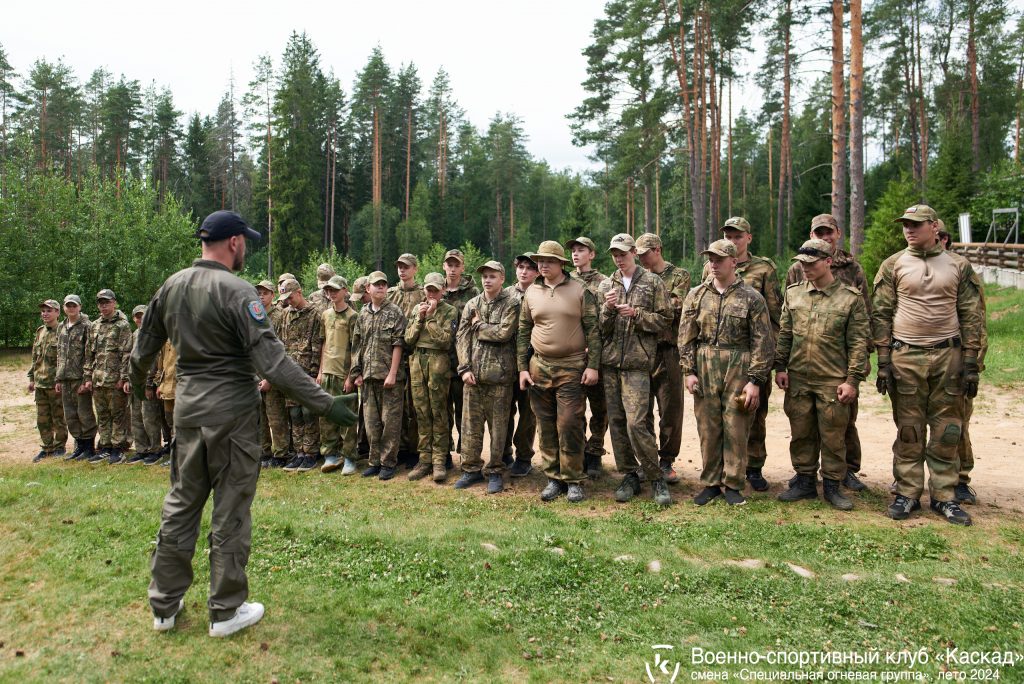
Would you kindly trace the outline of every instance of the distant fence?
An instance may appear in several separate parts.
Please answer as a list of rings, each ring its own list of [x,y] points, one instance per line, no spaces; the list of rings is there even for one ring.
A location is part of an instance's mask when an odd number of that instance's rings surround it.
[[[1024,289],[1024,244],[978,243],[953,243],[952,250],[968,258],[972,263],[984,282],[994,284]]]

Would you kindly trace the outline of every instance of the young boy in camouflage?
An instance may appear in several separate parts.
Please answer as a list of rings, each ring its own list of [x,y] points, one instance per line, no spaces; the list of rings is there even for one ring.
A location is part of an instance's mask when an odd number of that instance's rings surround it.
[[[536,433],[536,419],[529,402],[529,392],[520,388],[518,382],[514,382],[511,407],[503,456],[504,463],[512,463],[508,473],[512,477],[524,477],[532,471],[532,458],[534,454],[534,444]],[[518,255],[514,260],[516,282],[504,289],[506,293],[520,303],[528,287],[534,283],[539,275],[538,267],[527,255]],[[513,461],[513,445],[516,449]]]
[[[95,464],[104,463],[117,464],[124,460],[124,452],[128,447],[128,397],[131,391],[128,376],[129,362],[132,349],[132,335],[127,317],[118,308],[114,292],[108,288],[98,291],[96,300],[101,316],[91,323],[84,364],[83,383],[85,390],[93,393],[99,435],[98,450],[88,462]]]
[[[324,390],[333,395],[350,394],[354,388],[347,372],[351,366],[353,333],[357,314],[348,303],[348,283],[343,277],[336,275],[330,278],[322,289],[332,304],[321,314],[320,321],[323,344],[317,382]],[[342,475],[352,475],[356,469],[356,425],[341,426],[321,416],[320,421],[321,453],[325,459],[320,472],[329,473],[342,466]]]
[[[64,299],[65,321],[58,326],[58,347],[55,391],[61,396],[65,420],[69,432],[76,442],[76,447],[65,460],[87,460],[93,457],[96,432],[96,421],[93,409],[92,394],[83,388],[84,360],[90,325],[90,318],[81,311],[81,300],[77,294],[68,294]]]
[[[133,396],[130,400],[131,408],[131,420],[134,443],[135,453],[126,460],[126,464],[135,464],[144,462],[147,457],[161,449],[162,445],[162,404],[155,398],[154,387],[147,381],[144,399],[138,399]],[[132,333],[133,347],[138,335],[146,309],[146,305],[138,305],[132,310],[132,315],[136,328]]]
[[[261,468],[283,468],[291,459],[291,430],[286,397],[281,391],[275,388],[265,379],[260,379],[259,388],[265,407],[271,443],[271,457],[261,462]],[[257,285],[256,289],[267,313],[272,328],[279,339],[283,335],[287,311],[287,304],[283,302],[273,306],[276,290],[271,282],[264,280]],[[295,278],[286,278],[289,274],[282,274],[279,284]]]
[[[395,265],[399,280],[398,284],[388,288],[387,301],[394,303],[401,309],[409,325],[417,316],[417,309],[424,300],[424,290],[416,282],[416,275],[418,271],[418,259],[413,253],[402,253],[396,261]],[[403,360],[406,383],[404,392],[403,425],[399,446],[398,458],[399,462],[413,468],[417,462],[418,435],[417,412],[415,408],[410,381],[409,354]]]
[[[41,440],[41,449],[33,459],[33,464],[45,458],[64,455],[67,438],[67,434],[62,401],[56,389],[56,379],[58,348],[58,334],[60,305],[53,299],[40,302],[39,309],[43,324],[37,328],[32,348],[32,361],[28,374],[28,392],[34,394],[37,416],[37,425]]]
[[[281,339],[288,356],[302,367],[311,378],[317,378],[323,343],[322,328],[320,324],[320,311],[304,298],[301,286],[297,280],[289,279],[279,285],[279,300],[287,303],[289,308],[286,314]],[[319,459],[320,449],[319,417],[289,397],[286,402],[291,425],[292,443],[297,452],[295,457],[283,467],[286,472],[306,472],[315,468]]]
[[[468,301],[480,293],[472,278],[464,274],[465,266],[465,256],[460,249],[451,249],[446,252],[443,263],[446,282],[444,301],[454,306],[460,315]],[[449,392],[449,422],[453,424],[458,432],[458,441],[453,445],[461,454],[462,440],[463,380],[453,372]],[[450,356],[450,361],[453,368],[458,365],[454,346]],[[449,456],[448,463],[452,462]]]

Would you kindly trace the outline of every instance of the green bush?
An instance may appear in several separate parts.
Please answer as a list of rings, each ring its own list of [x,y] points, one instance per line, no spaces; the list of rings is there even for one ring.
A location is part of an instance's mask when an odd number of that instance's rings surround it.
[[[904,174],[889,183],[871,214],[866,232],[861,261],[869,283],[873,282],[874,276],[882,262],[892,254],[907,247],[900,225],[893,220],[902,215],[907,208],[920,200],[909,176]]]

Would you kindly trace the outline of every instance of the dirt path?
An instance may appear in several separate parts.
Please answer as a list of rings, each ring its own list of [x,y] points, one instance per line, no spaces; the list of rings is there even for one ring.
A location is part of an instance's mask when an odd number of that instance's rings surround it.
[[[984,386],[976,402],[971,432],[976,461],[972,485],[977,492],[982,510],[1005,509],[1024,511],[1024,429],[1024,402],[1009,390]],[[28,462],[38,449],[34,404],[27,390],[27,355],[5,355],[0,360],[0,463]],[[888,401],[865,384],[858,422],[864,456],[861,476],[872,488],[886,491],[891,481],[891,447],[895,434]],[[782,408],[782,393],[776,390],[771,397],[771,408],[768,418],[768,458],[765,474],[775,489],[793,474],[788,455],[789,425]],[[690,400],[687,398],[681,453],[676,466],[688,490],[692,488],[699,474],[701,464],[698,438]],[[606,438],[606,467],[613,467],[610,439]]]

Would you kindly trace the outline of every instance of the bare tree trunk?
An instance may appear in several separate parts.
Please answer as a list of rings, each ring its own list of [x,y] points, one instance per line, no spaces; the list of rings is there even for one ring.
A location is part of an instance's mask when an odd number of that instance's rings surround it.
[[[915,3],[914,19],[916,42],[917,87],[921,136],[921,154],[922,188],[926,187],[928,172],[929,137],[929,123],[927,115],[927,107],[924,92],[924,85],[922,71],[922,64],[923,60],[921,42],[921,15],[923,11],[920,0]]]
[[[1022,88],[1024,88],[1024,50],[1021,50],[1018,67],[1016,94],[1016,103],[1014,161],[1018,166],[1020,163],[1021,120],[1021,106]]]
[[[405,189],[405,205],[404,217],[407,221],[409,217],[410,194],[411,172],[411,147],[412,125],[412,110],[410,105],[407,112],[407,131]]]
[[[769,228],[769,233],[773,233],[775,220],[773,208],[773,137],[773,127],[769,122],[767,142],[768,190],[768,206]]]
[[[273,195],[272,186],[272,119],[270,87],[270,79],[266,80],[266,95],[265,99],[267,108],[266,133],[267,177],[267,219],[268,253],[267,276],[272,279],[273,275],[273,233],[272,226],[273,206],[272,199]]]
[[[728,97],[728,131],[727,154],[727,212],[730,217],[733,216],[733,161],[732,132],[732,79],[731,76],[729,80]],[[731,62],[731,53],[730,55],[730,64]]]
[[[832,0],[832,189],[831,196],[832,202],[831,213],[837,222],[841,231],[845,233],[846,221],[846,153],[844,59],[843,36],[843,21],[844,17],[843,0]]]
[[[655,165],[655,234],[659,235],[661,234],[660,227],[660,163],[656,162]]]
[[[855,257],[860,255],[864,239],[864,157],[863,134],[863,53],[862,26],[862,0],[850,0],[850,30],[851,34],[850,47],[851,56],[850,69],[850,101],[849,105],[850,123],[850,227],[851,251]]]
[[[977,58],[975,17],[977,8],[975,0],[969,0],[968,5],[969,20],[968,25],[967,64],[968,78],[970,90],[971,132],[972,171],[977,174],[981,168],[980,155],[980,117],[979,90],[977,68]]]
[[[781,127],[777,216],[776,235],[776,255],[784,255],[785,247],[785,225],[784,220],[785,210],[788,205],[788,187],[791,183],[789,176],[791,166],[789,161],[791,66],[791,57],[790,53],[791,41],[791,0],[786,0],[784,39],[783,83],[782,123]]]
[[[372,202],[374,209],[374,223],[373,227],[375,259],[379,270],[383,265],[383,240],[381,223],[382,201],[380,116],[379,105],[375,104],[373,114],[373,146],[372,179]],[[374,97],[376,101],[377,92]]]

